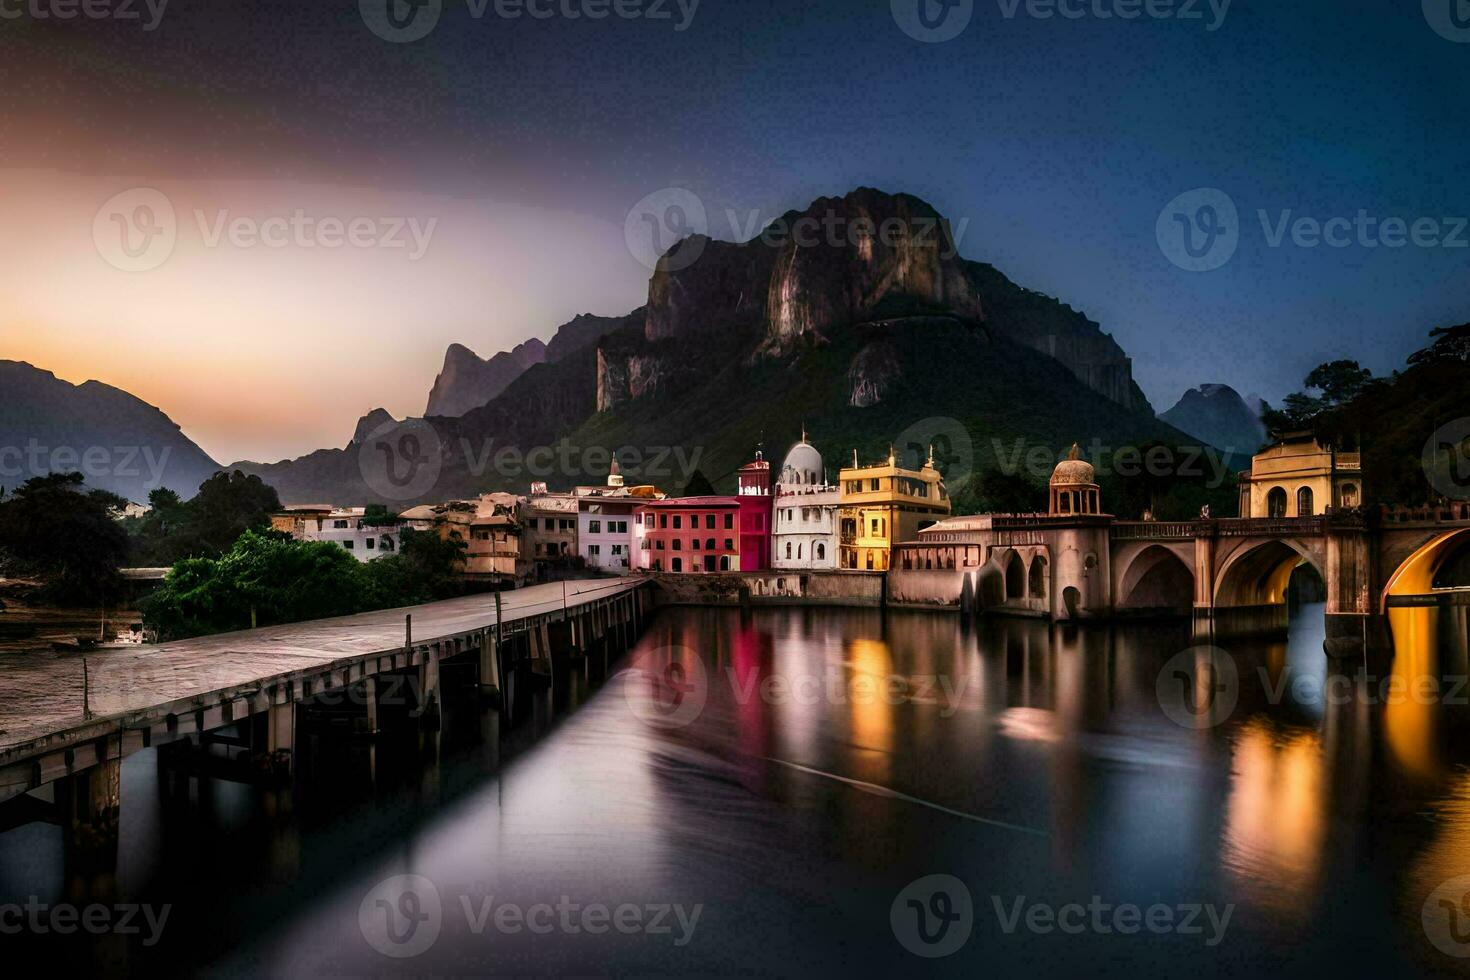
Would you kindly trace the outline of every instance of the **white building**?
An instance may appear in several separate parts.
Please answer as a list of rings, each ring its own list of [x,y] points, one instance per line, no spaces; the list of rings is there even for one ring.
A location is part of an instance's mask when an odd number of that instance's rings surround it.
[[[365,523],[366,508],[343,508],[320,505],[291,506],[271,519],[273,528],[291,534],[296,540],[323,541],[338,544],[362,563],[397,553],[404,525],[400,522],[382,525]]]
[[[624,484],[617,461],[613,458],[606,487],[578,487],[575,491],[578,509],[576,547],[588,567],[616,573],[625,573],[632,568],[633,544],[633,511],[644,499],[634,496]]]
[[[840,488],[827,483],[821,455],[807,440],[804,432],[802,439],[790,449],[784,461],[776,487],[772,544],[772,566],[777,569],[836,569],[839,564],[839,530]]]

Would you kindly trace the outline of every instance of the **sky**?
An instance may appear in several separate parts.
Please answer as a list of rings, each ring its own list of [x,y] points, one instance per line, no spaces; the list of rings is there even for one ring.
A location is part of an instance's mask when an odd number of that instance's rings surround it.
[[[0,0],[0,358],[26,360],[71,381],[105,380],[161,407],[217,461],[274,460],[348,442],[357,417],[380,405],[399,417],[421,413],[448,344],[459,341],[487,357],[585,312],[622,315],[643,302],[649,271],[636,231],[641,201],[694,198],[715,238],[732,238],[788,210],[865,185],[922,196],[963,229],[960,252],[1089,314],[1132,355],[1136,379],[1160,412],[1191,386],[1214,381],[1277,400],[1320,361],[1350,356],[1381,373],[1399,367],[1432,327],[1469,321],[1470,26],[1459,28],[1453,0],[946,0],[486,0],[431,0],[410,19],[405,0],[354,0],[91,0],[103,17],[61,19],[67,0]]]

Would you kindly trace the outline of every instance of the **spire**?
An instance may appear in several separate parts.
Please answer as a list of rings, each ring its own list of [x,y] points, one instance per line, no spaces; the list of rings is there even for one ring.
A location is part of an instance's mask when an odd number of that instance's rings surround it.
[[[801,443],[809,443],[807,429],[803,420],[801,427]]]
[[[1068,460],[1076,460],[1080,458],[1079,449],[1078,445],[1075,441],[1072,445],[1068,455]]]
[[[928,457],[926,466],[932,469],[935,465],[934,456],[934,448],[932,443],[930,443],[928,449]]]
[[[894,446],[890,443],[888,458],[888,465],[892,466],[896,464],[896,455]]]

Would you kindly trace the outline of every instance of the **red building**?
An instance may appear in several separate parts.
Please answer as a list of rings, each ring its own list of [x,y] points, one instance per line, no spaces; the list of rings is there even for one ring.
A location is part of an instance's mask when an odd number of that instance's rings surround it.
[[[738,498],[729,496],[700,496],[646,501],[635,512],[634,540],[636,567],[645,570],[687,573],[727,572],[741,569],[740,546],[742,535],[737,525],[743,512]]]
[[[741,467],[738,474],[739,535],[740,571],[763,571],[772,568],[771,558],[773,511],[773,501],[770,463],[764,460],[762,451],[757,451],[755,460]]]

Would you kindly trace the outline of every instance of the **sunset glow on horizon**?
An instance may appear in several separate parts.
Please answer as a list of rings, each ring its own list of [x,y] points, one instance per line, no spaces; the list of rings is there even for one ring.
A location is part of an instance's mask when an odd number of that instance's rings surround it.
[[[94,379],[127,391],[163,410],[217,462],[270,462],[349,442],[357,417],[381,406],[397,417],[421,415],[448,344],[462,343],[486,358],[535,336],[549,340],[556,327],[581,312],[620,315],[642,304],[648,272],[625,250],[620,226],[585,216],[474,199],[278,181],[191,181],[85,177],[40,171],[10,172],[0,184],[0,206],[27,235],[0,237],[0,357],[28,362],[74,384]],[[92,235],[98,209],[114,195],[140,186],[158,189],[173,207],[177,240],[158,268],[126,272],[111,265]],[[357,245],[348,239],[356,221]]]

